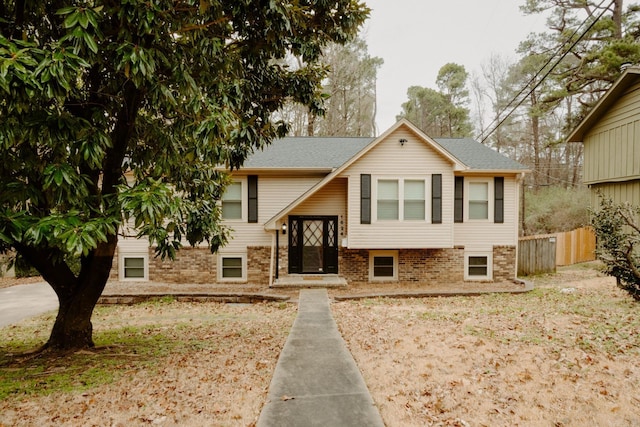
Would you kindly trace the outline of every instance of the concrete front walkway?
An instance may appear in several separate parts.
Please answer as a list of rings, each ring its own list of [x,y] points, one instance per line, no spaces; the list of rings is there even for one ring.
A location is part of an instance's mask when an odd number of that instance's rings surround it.
[[[339,332],[331,313],[326,289],[306,289],[300,291],[298,314],[278,361],[270,386],[267,401],[258,420],[257,427],[316,426],[363,426],[372,427],[384,425],[355,362]]]

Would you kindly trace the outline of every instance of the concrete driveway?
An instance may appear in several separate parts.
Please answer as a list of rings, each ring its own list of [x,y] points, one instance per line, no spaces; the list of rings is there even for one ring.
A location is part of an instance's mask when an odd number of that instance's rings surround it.
[[[0,289],[0,327],[10,325],[18,322],[23,319],[41,314],[58,308],[58,300],[52,288],[46,283],[34,283],[30,284],[18,285],[6,288]]]

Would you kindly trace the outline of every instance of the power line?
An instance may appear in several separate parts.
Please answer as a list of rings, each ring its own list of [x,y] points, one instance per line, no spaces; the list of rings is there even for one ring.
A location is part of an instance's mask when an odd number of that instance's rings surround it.
[[[489,125],[481,131],[478,139],[482,137],[480,142],[484,143],[492,133],[496,131],[524,101],[533,91],[539,87],[542,83],[555,68],[584,37],[599,20],[616,0],[612,0],[607,7],[603,8],[601,12],[580,35],[571,45],[555,62],[546,72],[542,77],[517,103],[485,136],[485,130],[490,128],[499,118],[501,114],[505,112],[525,91],[549,65],[554,57],[569,43],[578,32],[580,28],[584,23],[577,27],[570,37],[562,44],[556,50],[539,70],[527,83],[512,99],[503,110],[498,113],[498,118],[493,119]],[[608,0],[603,0],[596,8],[600,8]]]

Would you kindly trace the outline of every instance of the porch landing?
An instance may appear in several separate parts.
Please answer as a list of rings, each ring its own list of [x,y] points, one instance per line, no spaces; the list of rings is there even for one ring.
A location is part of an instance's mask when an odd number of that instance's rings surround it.
[[[274,288],[340,288],[347,287],[347,282],[345,278],[335,274],[328,274],[320,275],[314,274],[310,275],[304,274],[291,274],[293,275],[284,276],[275,280],[271,287]]]

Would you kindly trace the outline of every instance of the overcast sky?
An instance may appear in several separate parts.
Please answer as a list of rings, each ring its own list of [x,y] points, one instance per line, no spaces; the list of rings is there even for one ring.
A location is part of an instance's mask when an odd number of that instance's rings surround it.
[[[377,125],[380,134],[395,123],[395,116],[401,112],[401,104],[407,100],[407,88],[414,85],[437,89],[435,81],[439,69],[448,62],[464,65],[468,72],[480,71],[480,65],[488,60],[492,52],[516,58],[515,49],[529,32],[544,30],[545,19],[541,16],[523,16],[518,8],[525,0],[364,0],[372,10],[371,15],[364,28],[364,34],[370,55],[382,58],[385,62],[378,72],[377,93],[378,104]]]

